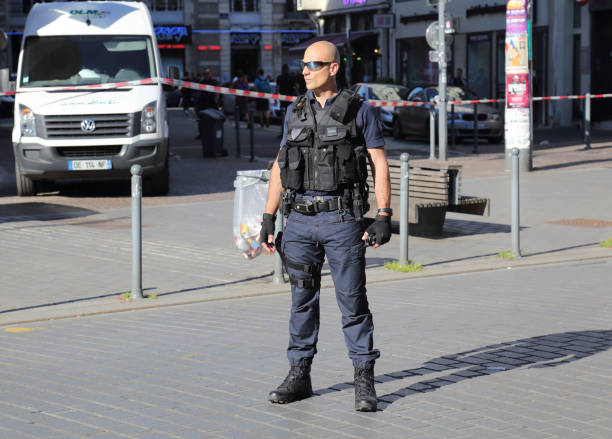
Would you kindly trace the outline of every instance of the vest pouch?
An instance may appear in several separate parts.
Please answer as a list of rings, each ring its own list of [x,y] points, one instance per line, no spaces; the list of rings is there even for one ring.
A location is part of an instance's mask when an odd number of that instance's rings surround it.
[[[286,189],[290,189],[297,190],[301,189],[303,180],[304,164],[299,148],[295,147],[284,147],[279,151],[278,162],[280,170],[282,186]]]
[[[355,160],[354,162],[356,174],[356,180],[361,183],[365,182],[367,178],[368,172],[367,164],[368,160],[367,148],[362,145],[352,147],[355,155]]]
[[[317,149],[316,172],[315,179],[316,189],[323,191],[332,191],[336,190],[338,186],[336,160],[336,149],[335,145],[329,145],[323,144]]]
[[[337,146],[337,161],[339,181],[340,184],[347,184],[355,182],[357,173],[355,159],[352,146],[348,144],[341,144]]]

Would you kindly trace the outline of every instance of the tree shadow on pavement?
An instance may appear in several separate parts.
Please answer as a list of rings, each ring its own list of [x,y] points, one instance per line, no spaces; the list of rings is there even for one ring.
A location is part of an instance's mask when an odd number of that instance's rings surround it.
[[[567,332],[534,337],[496,344],[472,350],[444,356],[427,361],[418,368],[386,373],[375,377],[375,382],[380,384],[415,377],[430,377],[388,393],[379,396],[378,410],[382,411],[398,400],[410,395],[431,392],[464,380],[477,378],[520,368],[538,368],[557,367],[607,350],[612,347],[612,330],[589,330],[587,331]],[[325,389],[315,390],[315,395],[322,395],[347,389],[353,387],[352,381],[332,385]]]

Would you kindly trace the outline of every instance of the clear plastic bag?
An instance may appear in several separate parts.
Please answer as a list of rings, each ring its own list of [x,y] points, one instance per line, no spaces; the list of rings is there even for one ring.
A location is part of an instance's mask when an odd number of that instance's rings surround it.
[[[236,245],[243,253],[247,259],[252,259],[259,255],[262,249],[259,239],[261,228],[262,216],[264,212],[268,189],[268,184],[270,176],[270,170],[246,170],[244,171],[238,171],[234,183],[235,192],[234,197],[233,230],[233,238]]]

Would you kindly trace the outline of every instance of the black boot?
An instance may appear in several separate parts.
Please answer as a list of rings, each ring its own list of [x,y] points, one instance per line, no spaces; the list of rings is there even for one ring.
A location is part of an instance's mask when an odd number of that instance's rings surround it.
[[[269,393],[269,401],[273,403],[278,403],[282,404],[289,403],[312,396],[312,387],[310,375],[310,365],[306,366],[291,366],[289,373],[281,385],[275,390]]]
[[[374,385],[374,370],[373,366],[368,368],[355,368],[354,380],[355,392],[355,411],[374,412],[377,410],[377,398]]]

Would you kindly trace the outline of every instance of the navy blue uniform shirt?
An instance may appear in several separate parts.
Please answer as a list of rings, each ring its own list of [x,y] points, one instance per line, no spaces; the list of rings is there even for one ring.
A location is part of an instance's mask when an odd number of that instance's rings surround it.
[[[368,101],[363,101],[356,115],[356,129],[362,134],[365,141],[365,145],[368,149],[372,148],[383,147],[385,144],[383,134],[382,124],[376,114],[374,107]],[[287,129],[294,103],[293,101],[287,109],[285,120],[284,122],[283,137],[280,144],[281,147],[285,146]],[[312,90],[308,90],[305,95],[310,101],[314,110],[318,112],[323,110],[316,99]],[[325,107],[332,105],[337,95],[326,100]]]

